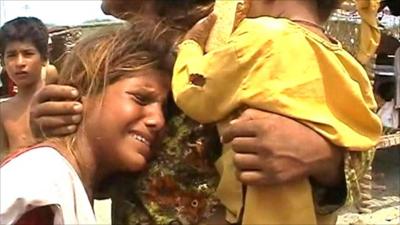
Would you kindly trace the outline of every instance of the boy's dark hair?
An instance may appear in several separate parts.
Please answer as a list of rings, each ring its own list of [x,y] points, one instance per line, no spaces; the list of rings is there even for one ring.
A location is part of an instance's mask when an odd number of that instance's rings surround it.
[[[323,22],[327,21],[329,17],[332,13],[334,10],[338,8],[340,4],[340,0],[316,0],[318,9],[319,19]]]
[[[48,38],[49,36],[47,28],[42,21],[37,18],[33,17],[19,17],[5,23],[0,29],[0,53],[4,58],[4,53],[7,46],[9,44],[16,41],[25,42],[29,42],[33,44],[40,54],[41,58],[45,61],[48,57]]]
[[[383,0],[379,3],[381,4],[381,8],[383,8],[387,6],[388,7],[389,7],[391,14],[395,16],[400,16],[400,1],[396,0]]]
[[[376,91],[379,96],[386,101],[391,101],[395,96],[395,82],[393,81],[385,81],[378,85],[378,86]]]

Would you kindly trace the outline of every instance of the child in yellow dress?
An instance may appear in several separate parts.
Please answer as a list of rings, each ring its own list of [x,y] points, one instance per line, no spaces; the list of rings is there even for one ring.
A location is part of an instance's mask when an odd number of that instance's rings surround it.
[[[365,70],[338,42],[325,35],[321,24],[326,21],[330,14],[340,2],[336,0],[300,0],[282,1],[281,0],[252,1],[247,17],[238,26],[224,46],[209,52],[204,52],[204,44],[187,34],[184,41],[178,46],[178,57],[175,65],[172,85],[174,98],[178,106],[189,116],[202,123],[210,123],[217,122],[220,130],[233,117],[235,112],[246,107],[260,109],[294,118],[310,127],[334,144],[352,151],[367,150],[375,145],[381,133],[381,125],[374,111],[376,107],[369,81]],[[308,179],[276,186],[244,186],[236,179],[233,161],[233,152],[229,146],[225,144],[223,154],[216,164],[221,176],[217,194],[227,210],[227,219],[230,223],[255,224],[316,224],[320,222],[315,214],[310,184]]]

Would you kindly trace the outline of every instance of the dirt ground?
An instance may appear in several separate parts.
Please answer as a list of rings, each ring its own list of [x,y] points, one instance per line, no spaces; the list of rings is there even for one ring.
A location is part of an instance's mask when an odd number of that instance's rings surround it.
[[[384,150],[378,150],[373,165],[373,173],[372,198],[370,204],[372,211],[371,213],[364,214],[360,214],[354,209],[349,209],[341,214],[336,225],[376,225],[393,224],[400,225],[400,146]]]

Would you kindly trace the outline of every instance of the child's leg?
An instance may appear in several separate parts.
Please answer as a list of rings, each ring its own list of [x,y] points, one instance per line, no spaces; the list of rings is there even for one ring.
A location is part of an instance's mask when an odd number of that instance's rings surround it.
[[[308,180],[300,180],[302,181],[291,182],[283,185],[267,186],[247,186],[247,188],[243,218],[243,224],[259,225],[272,224],[306,224],[310,225],[317,224],[312,195],[311,186]]]
[[[220,175],[220,180],[216,191],[216,195],[219,199],[226,209],[226,220],[230,223],[235,224],[239,222],[239,218],[243,203],[243,198],[242,185],[237,179],[235,173],[235,167],[233,163],[233,156],[234,152],[230,149],[231,148],[227,149],[225,144],[223,154],[217,161],[215,165]]]

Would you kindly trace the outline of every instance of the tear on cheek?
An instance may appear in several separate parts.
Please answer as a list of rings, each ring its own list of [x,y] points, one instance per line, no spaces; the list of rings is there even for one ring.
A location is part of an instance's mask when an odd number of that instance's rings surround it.
[[[191,84],[202,87],[203,86],[205,85],[206,80],[204,76],[200,74],[192,74],[189,76],[189,80]]]

